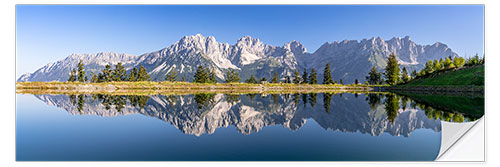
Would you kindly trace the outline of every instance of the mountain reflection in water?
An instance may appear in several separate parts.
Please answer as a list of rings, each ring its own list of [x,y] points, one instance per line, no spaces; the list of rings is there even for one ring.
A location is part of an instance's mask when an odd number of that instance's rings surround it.
[[[178,95],[152,95],[148,96],[126,95],[34,95],[39,99],[50,105],[59,107],[74,115],[85,115],[112,116],[134,114],[140,114],[160,119],[174,126],[184,133],[199,136],[203,134],[213,134],[217,128],[233,125],[241,134],[249,134],[259,132],[263,127],[273,125],[280,125],[293,131],[297,130],[305,124],[307,119],[314,119],[323,129],[345,132],[357,132],[378,136],[385,132],[391,135],[408,137],[414,130],[422,128],[429,129],[437,132],[441,131],[440,120],[457,122],[472,121],[482,116],[464,114],[457,112],[443,110],[442,107],[434,107],[424,102],[418,102],[407,96],[401,96],[390,93],[369,93],[365,94],[351,93],[266,94],[208,94]]]

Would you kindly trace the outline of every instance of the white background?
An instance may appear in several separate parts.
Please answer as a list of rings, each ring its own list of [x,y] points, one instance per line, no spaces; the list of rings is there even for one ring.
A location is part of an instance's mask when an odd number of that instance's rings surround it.
[[[142,1],[136,0],[73,0],[69,1],[55,0],[1,0],[0,5],[0,85],[0,152],[0,166],[99,166],[202,166],[215,166],[219,167],[230,166],[300,166],[364,166],[368,165],[385,167],[396,166],[489,166],[500,166],[499,141],[500,121],[495,121],[500,117],[498,92],[500,65],[500,44],[496,41],[500,39],[499,33],[500,9],[498,0],[243,0],[237,2],[233,0],[212,0],[208,1],[198,0],[176,0],[172,1],[160,0],[146,0]],[[486,117],[485,121],[486,151],[486,162],[370,162],[15,162],[15,60],[15,4],[135,4],[140,4],[258,4],[485,4],[485,44],[486,66]],[[472,146],[467,143],[475,143],[482,138],[473,136],[464,138],[461,145],[453,150],[457,152]],[[476,128],[471,135],[481,134],[481,128]]]

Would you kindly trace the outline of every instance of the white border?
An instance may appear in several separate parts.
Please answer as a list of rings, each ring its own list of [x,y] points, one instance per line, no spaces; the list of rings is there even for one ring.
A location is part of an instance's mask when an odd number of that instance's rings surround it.
[[[498,130],[500,121],[495,121],[495,118],[500,118],[498,106],[494,106],[498,99],[497,97],[499,93],[498,88],[493,86],[500,85],[497,72],[499,71],[498,59],[500,55],[498,43],[500,27],[498,22],[500,15],[500,8],[497,1],[493,0],[337,0],[333,2],[329,0],[246,0],[242,1],[226,0],[213,0],[209,1],[197,0],[173,0],[169,1],[161,0],[91,0],[87,1],[79,0],[66,1],[58,0],[2,0],[0,5],[1,21],[2,21],[0,35],[1,58],[0,70],[2,75],[1,90],[1,97],[0,101],[2,107],[0,119],[0,127],[2,135],[0,145],[0,160],[1,166],[97,166],[188,166],[200,165],[207,166],[253,166],[257,165],[262,166],[330,166],[334,165],[351,166],[363,166],[369,164],[372,166],[413,166],[417,165],[430,166],[500,166],[499,142],[494,142],[499,139]],[[485,119],[487,132],[486,133],[486,163],[430,162],[369,162],[365,163],[361,162],[15,162],[15,66],[15,4],[485,4],[485,25],[486,85],[486,114],[489,119]],[[475,143],[473,139],[467,143]]]

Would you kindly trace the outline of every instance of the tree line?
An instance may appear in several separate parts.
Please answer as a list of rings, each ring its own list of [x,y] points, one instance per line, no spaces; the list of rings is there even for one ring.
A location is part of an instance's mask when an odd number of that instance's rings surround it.
[[[472,66],[484,64],[484,56],[481,58],[479,58],[478,54],[470,58],[466,59],[462,57],[453,57],[449,56],[444,59],[438,59],[430,60],[426,63],[424,68],[418,72],[415,70],[409,74],[406,67],[401,68],[397,61],[395,53],[391,53],[388,58],[387,65],[384,69],[384,71],[379,72],[375,66],[373,66],[366,77],[367,83],[372,85],[379,84],[387,84],[392,85],[406,83],[412,80],[435,73],[442,71],[447,70],[464,67],[465,66]]]
[[[91,78],[89,81],[81,59],[78,64],[76,69],[71,69],[68,81],[73,82],[88,82],[88,81],[95,83],[105,82],[120,81],[127,81],[131,82],[140,81],[150,81],[151,79],[145,68],[141,64],[138,70],[135,66],[128,74],[121,62],[117,63],[114,69],[111,69],[111,65],[107,64],[103,70],[97,74],[91,71]]]

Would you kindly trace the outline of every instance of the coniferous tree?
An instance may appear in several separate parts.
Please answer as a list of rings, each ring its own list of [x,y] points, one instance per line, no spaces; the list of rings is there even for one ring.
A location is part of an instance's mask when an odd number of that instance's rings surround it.
[[[308,82],[308,75],[307,70],[305,67],[304,70],[302,77],[302,82],[300,83],[304,84],[307,84]]]
[[[340,78],[339,82],[342,86],[343,84],[343,80],[341,79]]]
[[[433,73],[434,71],[434,61],[430,60],[428,61],[427,61],[423,70],[421,71],[424,71],[423,75]]]
[[[329,62],[327,65],[326,63],[326,66],[324,70],[323,83],[324,84],[332,84],[334,83],[333,80],[331,73],[330,64]]]
[[[285,83],[291,83],[291,79],[290,76],[286,76],[285,79]]]
[[[150,77],[146,69],[141,64],[140,66],[137,77],[137,81],[149,81],[150,79]]]
[[[314,68],[313,69],[312,67],[311,72],[309,76],[309,84],[316,84],[318,83],[317,78],[317,74]]]
[[[91,78],[90,82],[96,83],[97,81],[98,83],[98,76],[93,72],[91,72],[92,77]]]
[[[411,74],[411,79],[415,79],[417,77],[417,73],[416,70],[413,70]]]
[[[129,74],[128,81],[134,82],[137,81],[138,71],[136,67],[134,67],[130,72]]]
[[[257,81],[253,74],[252,74],[249,79],[246,80],[246,83],[250,83],[257,84]]]
[[[359,84],[359,80],[357,79],[356,78],[354,84],[357,85]]]
[[[232,74],[234,74],[233,77],[233,81],[236,82],[240,82],[239,72],[236,71]]]
[[[182,82],[186,82],[186,80],[184,76],[182,76]]]
[[[82,61],[83,60],[80,60],[77,66],[78,70],[78,80],[79,82],[83,82],[85,81],[84,78],[85,73],[84,68]]]
[[[295,84],[299,84],[301,81],[300,74],[297,69],[296,69],[294,73],[294,77],[293,82]]]
[[[453,63],[456,68],[460,68],[464,66],[465,62],[465,59],[462,57],[456,57],[453,59]]]
[[[265,82],[263,81],[267,81],[266,77],[262,77],[259,82],[260,83]]]
[[[451,59],[452,58],[446,57],[448,58],[445,58],[443,65],[445,69],[450,69],[455,68],[455,67]]]
[[[197,71],[195,73],[194,78],[194,82],[197,83],[206,83],[207,79],[208,80],[204,67],[200,65],[199,67],[198,65]]]
[[[102,70],[102,82],[108,82],[112,81],[112,75],[111,64],[110,66],[109,64],[104,67],[106,68]]]
[[[393,52],[389,57],[387,63],[387,67],[386,65],[384,76],[385,74],[387,84],[393,85],[397,83],[398,83],[399,76],[400,70],[399,65],[397,61],[396,56]]]
[[[70,72],[69,78],[68,81],[70,82],[74,82],[78,79],[76,79],[77,75],[76,77],[77,74],[75,73],[77,73],[75,69],[72,69]]]
[[[209,82],[212,83],[217,83],[217,81],[214,68],[213,67],[209,74]],[[208,68],[207,69],[208,71]]]
[[[126,76],[126,71],[124,67],[121,62],[119,62],[115,65],[115,68],[112,72],[113,77],[113,81],[125,81],[127,79]]]
[[[433,66],[434,72],[440,71],[442,67],[440,62],[436,59],[434,59],[434,68]]]
[[[410,79],[408,75],[406,67],[403,67],[401,74],[401,81],[404,83],[408,82]]]
[[[368,83],[373,85],[376,84],[380,84],[381,78],[381,73],[378,72],[375,66],[372,66],[372,67],[370,71],[366,77],[366,79]]]
[[[271,80],[271,83],[278,83],[278,79],[279,81],[278,77],[278,73],[276,70]]]
[[[166,76],[165,80],[170,82],[174,82],[178,80],[177,79],[178,74],[173,67],[172,68]]]

